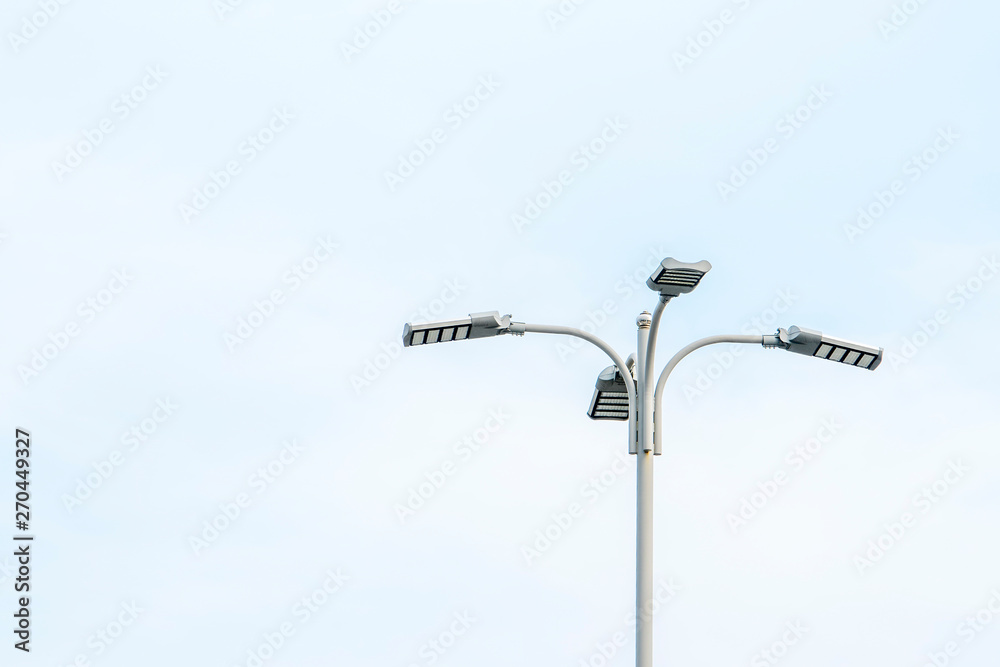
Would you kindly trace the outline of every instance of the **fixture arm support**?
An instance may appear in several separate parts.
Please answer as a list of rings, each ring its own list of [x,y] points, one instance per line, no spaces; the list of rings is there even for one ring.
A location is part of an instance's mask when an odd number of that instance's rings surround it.
[[[662,447],[662,430],[664,419],[662,412],[663,392],[668,377],[681,360],[693,351],[709,345],[725,343],[744,344],[755,344],[767,347],[777,347],[779,343],[777,337],[773,335],[718,335],[704,338],[690,344],[679,351],[671,358],[661,373],[657,382],[655,391],[654,426],[654,451],[660,454]]]
[[[630,452],[637,450],[636,444],[637,424],[636,416],[637,404],[637,399],[635,382],[625,362],[615,350],[606,342],[594,335],[580,329],[569,327],[554,325],[523,324],[523,332],[567,335],[576,337],[588,341],[602,350],[611,358],[625,382],[629,400],[629,448]]]

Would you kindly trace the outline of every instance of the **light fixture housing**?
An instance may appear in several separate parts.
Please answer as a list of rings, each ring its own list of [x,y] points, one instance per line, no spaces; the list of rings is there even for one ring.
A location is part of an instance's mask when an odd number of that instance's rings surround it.
[[[796,326],[787,329],[779,328],[776,337],[777,346],[796,353],[833,361],[874,371],[882,361],[884,349],[870,346],[822,334],[821,332]]]
[[[647,281],[647,286],[652,290],[660,293],[661,297],[668,299],[693,291],[707,272],[711,270],[712,266],[708,261],[702,261],[695,263],[684,263],[669,257],[663,260]]]
[[[594,420],[613,420],[628,421],[630,407],[626,383],[616,366],[609,366],[599,374],[588,412],[588,416]],[[635,355],[630,355],[626,362],[629,372],[634,374]]]
[[[501,316],[498,311],[471,314],[468,318],[456,320],[422,323],[405,323],[402,337],[404,347],[416,346],[434,343],[492,337],[508,333],[523,333],[523,324],[521,327],[522,331],[516,331],[517,327],[512,327],[510,315]]]

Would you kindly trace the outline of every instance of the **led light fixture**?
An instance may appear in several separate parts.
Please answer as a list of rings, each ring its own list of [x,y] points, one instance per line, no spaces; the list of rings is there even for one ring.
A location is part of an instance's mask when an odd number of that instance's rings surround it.
[[[629,417],[629,400],[625,380],[615,366],[609,366],[601,372],[596,382],[595,389],[588,412],[590,418],[596,420],[616,420],[627,421]],[[634,355],[629,357],[626,363],[630,371],[634,369],[635,359]]]
[[[471,314],[467,319],[415,324],[405,323],[403,334],[403,346],[408,347],[443,342],[490,337],[503,334],[523,334],[523,326],[512,325],[510,315],[500,316],[498,311]]]
[[[664,259],[647,281],[647,285],[651,290],[659,292],[663,298],[667,299],[691,292],[700,282],[703,277],[712,267],[708,261],[702,261],[695,263],[684,263],[669,257]]]
[[[816,357],[874,371],[882,361],[884,348],[877,348],[825,335],[818,331],[793,326],[788,329],[779,329],[776,335],[777,346],[799,354]]]

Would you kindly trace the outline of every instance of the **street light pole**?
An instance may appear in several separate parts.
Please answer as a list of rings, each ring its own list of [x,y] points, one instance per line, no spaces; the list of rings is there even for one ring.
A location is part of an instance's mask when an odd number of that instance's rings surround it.
[[[628,401],[628,449],[637,459],[636,550],[636,667],[652,667],[653,557],[653,461],[662,451],[663,412],[662,407],[664,387],[669,375],[684,357],[702,347],[718,343],[758,344],[766,348],[777,348],[871,370],[880,364],[884,350],[824,335],[817,331],[796,327],[780,329],[773,335],[726,335],[703,338],[683,348],[670,359],[654,385],[653,381],[656,339],[664,308],[672,298],[692,291],[712,266],[707,262],[686,264],[667,257],[646,284],[660,295],[652,315],[646,310],[637,317],[637,347],[635,377],[628,365],[612,347],[592,333],[570,327],[513,322],[510,315],[501,316],[498,312],[476,313],[462,319],[431,323],[406,323],[403,334],[403,347],[422,346],[443,342],[493,337],[506,334],[522,336],[527,332],[574,336],[590,342],[606,353],[614,363],[621,381],[612,374],[599,376],[590,413],[591,418],[624,420],[620,386],[624,385]]]
[[[629,452],[637,454],[636,593],[636,667],[652,667],[653,536],[653,499],[654,421],[653,364],[656,340],[655,335],[666,301],[661,299],[652,316],[645,311],[637,317],[637,339],[636,378],[634,382],[626,364],[610,345],[593,334],[575,328],[551,325],[523,324],[523,332],[570,335],[586,340],[603,350],[612,360],[626,381],[625,385],[629,395]]]
[[[651,364],[648,359],[656,341],[650,337],[652,318],[648,312],[644,312],[637,317],[638,332],[637,339],[637,360],[639,397],[638,412],[640,433],[637,455],[636,563],[636,667],[652,667],[652,619],[649,613],[653,589],[653,453],[652,449],[653,421],[653,405],[652,394],[646,389],[651,389]]]

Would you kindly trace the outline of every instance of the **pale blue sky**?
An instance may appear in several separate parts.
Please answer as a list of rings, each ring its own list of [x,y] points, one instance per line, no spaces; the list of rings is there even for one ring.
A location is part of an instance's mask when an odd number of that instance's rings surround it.
[[[955,640],[958,667],[991,666],[1000,650],[1000,619],[969,636],[958,625],[987,605],[998,579],[997,363],[988,340],[998,325],[997,117],[995,4],[924,2],[897,31],[883,35],[893,2],[585,2],[552,28],[559,2],[243,2],[221,16],[211,0],[161,5],[72,1],[44,20],[40,3],[17,0],[1,11],[0,300],[4,313],[0,395],[5,432],[32,430],[35,545],[32,664],[70,665],[81,655],[95,665],[243,665],[284,622],[294,631],[264,664],[397,666],[438,665],[587,664],[619,631],[629,636],[608,665],[632,663],[630,611],[634,592],[634,462],[619,476],[626,428],[585,418],[595,376],[609,363],[596,348],[562,353],[558,339],[538,335],[398,351],[402,323],[423,308],[451,318],[494,308],[524,321],[580,326],[589,321],[624,355],[634,348],[636,314],[656,304],[642,277],[664,256],[715,265],[696,292],[669,304],[661,331],[658,361],[697,337],[740,330],[780,300],[781,321],[879,345],[897,356],[915,339],[916,354],[869,373],[777,352],[748,349],[720,374],[724,349],[702,351],[680,366],[665,395],[665,453],[656,462],[656,577],[681,587],[656,616],[656,665],[754,665],[795,621],[809,628],[781,665],[920,665]],[[741,530],[733,532],[726,516],[781,471],[790,478]],[[859,573],[856,559],[907,511],[917,520],[879,562]],[[575,502],[583,514],[531,564],[522,549]],[[831,419],[842,425],[814,459],[797,468],[786,457]],[[511,220],[564,171],[566,184],[536,220],[519,231]],[[403,523],[395,506],[445,468],[454,473]],[[391,190],[384,175],[431,136],[435,151]],[[105,651],[92,639],[134,601],[144,611]],[[71,511],[66,499],[117,450],[121,464]],[[844,230],[898,181],[892,205],[859,237]],[[913,498],[959,463],[969,469],[927,510]],[[717,185],[762,149],[768,160],[724,201]],[[240,516],[202,549],[189,539],[242,498]],[[400,11],[348,60],[343,45],[392,6]],[[236,348],[227,337],[274,293],[262,324]],[[97,130],[102,139],[70,172],[53,165]],[[189,223],[180,209],[213,181],[223,186]],[[579,157],[610,121],[615,138],[596,159]],[[715,28],[695,60],[679,69],[674,55]],[[457,443],[503,421],[476,451]],[[442,653],[429,646],[453,627],[464,632]],[[13,609],[12,583],[0,569],[2,609]],[[313,594],[327,601],[305,618],[298,601]],[[134,426],[147,437],[132,449],[121,438]],[[479,92],[465,118],[452,109]],[[911,161],[930,149],[926,171]]]

